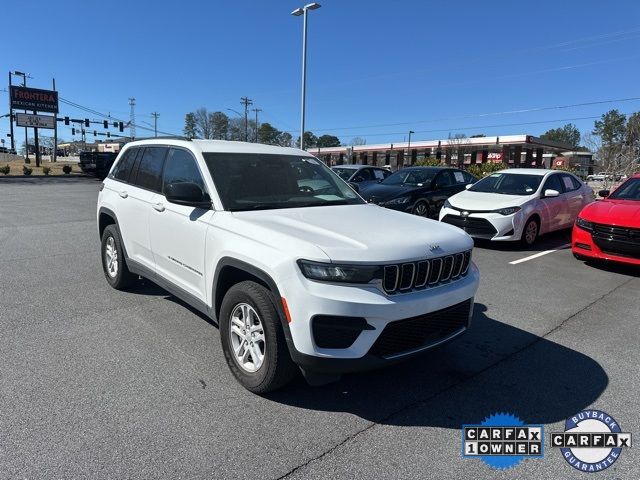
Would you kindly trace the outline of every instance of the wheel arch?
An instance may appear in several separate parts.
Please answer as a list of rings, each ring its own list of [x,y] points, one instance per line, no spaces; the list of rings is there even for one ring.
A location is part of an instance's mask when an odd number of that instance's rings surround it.
[[[99,210],[98,219],[98,229],[99,237],[101,238],[104,231],[108,225],[114,224],[119,228],[118,222],[115,213],[111,210],[105,207],[101,207]]]

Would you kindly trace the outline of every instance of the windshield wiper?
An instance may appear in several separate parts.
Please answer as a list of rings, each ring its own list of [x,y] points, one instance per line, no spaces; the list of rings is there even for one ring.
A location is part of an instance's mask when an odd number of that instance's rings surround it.
[[[283,208],[282,204],[275,204],[259,203],[254,204],[243,207],[234,208],[228,209],[233,212],[246,211],[260,210],[275,209]]]

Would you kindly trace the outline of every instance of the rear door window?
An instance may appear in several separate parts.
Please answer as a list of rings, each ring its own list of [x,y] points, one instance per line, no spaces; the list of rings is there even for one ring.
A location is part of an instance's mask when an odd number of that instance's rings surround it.
[[[123,182],[128,182],[132,168],[135,163],[136,158],[139,151],[139,148],[130,148],[125,151],[122,156],[120,160],[119,160],[110,176],[112,179],[119,180]]]
[[[135,180],[131,182],[137,186],[156,192],[160,192],[161,188],[162,171],[165,156],[167,152],[167,147],[146,147],[138,164],[137,173],[136,171]]]
[[[549,176],[544,185],[543,192],[543,194],[545,190],[550,189],[558,191],[559,193],[563,193],[563,189],[559,174],[553,174]]]

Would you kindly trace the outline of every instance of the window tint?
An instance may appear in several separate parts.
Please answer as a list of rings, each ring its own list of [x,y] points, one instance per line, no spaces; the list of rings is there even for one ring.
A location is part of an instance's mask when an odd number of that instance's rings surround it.
[[[372,169],[368,168],[363,168],[358,171],[355,176],[359,176],[362,177],[363,181],[368,181],[373,180],[373,178]]]
[[[573,191],[578,189],[581,187],[581,183],[576,178],[571,175],[567,174],[562,174],[562,178],[563,184],[565,191]]]
[[[201,175],[194,157],[187,151],[180,149],[170,149],[165,163],[164,174],[163,191],[165,191],[168,184],[183,182],[195,183],[205,190],[204,182]]]
[[[477,178],[467,172],[464,172],[465,182],[465,184],[472,184],[478,181]]]
[[[449,187],[449,186],[453,185],[453,181],[452,176],[450,171],[442,171],[436,178],[435,185],[439,188]]]
[[[111,178],[126,182],[128,181],[131,170],[135,162],[136,157],[139,149],[135,148],[130,148],[124,152],[122,156],[116,165],[111,175]]]
[[[552,189],[557,191],[561,193],[563,193],[563,188],[560,179],[560,175],[556,174],[552,174],[546,181],[543,188],[543,192],[548,189]]]
[[[134,184],[143,188],[158,192],[160,191],[163,162],[167,149],[163,147],[148,147],[145,148],[136,173]]]
[[[379,169],[374,169],[374,175],[375,179],[380,180],[381,180],[387,177],[388,175],[388,173],[383,170]]]

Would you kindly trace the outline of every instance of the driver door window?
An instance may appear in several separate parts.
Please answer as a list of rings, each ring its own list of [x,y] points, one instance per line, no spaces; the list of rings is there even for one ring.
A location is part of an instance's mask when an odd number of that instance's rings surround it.
[[[163,183],[163,193],[169,183],[178,183],[183,182],[194,183],[198,185],[205,191],[205,187],[203,179],[196,162],[195,158],[187,151],[180,149],[171,149],[165,163]]]

